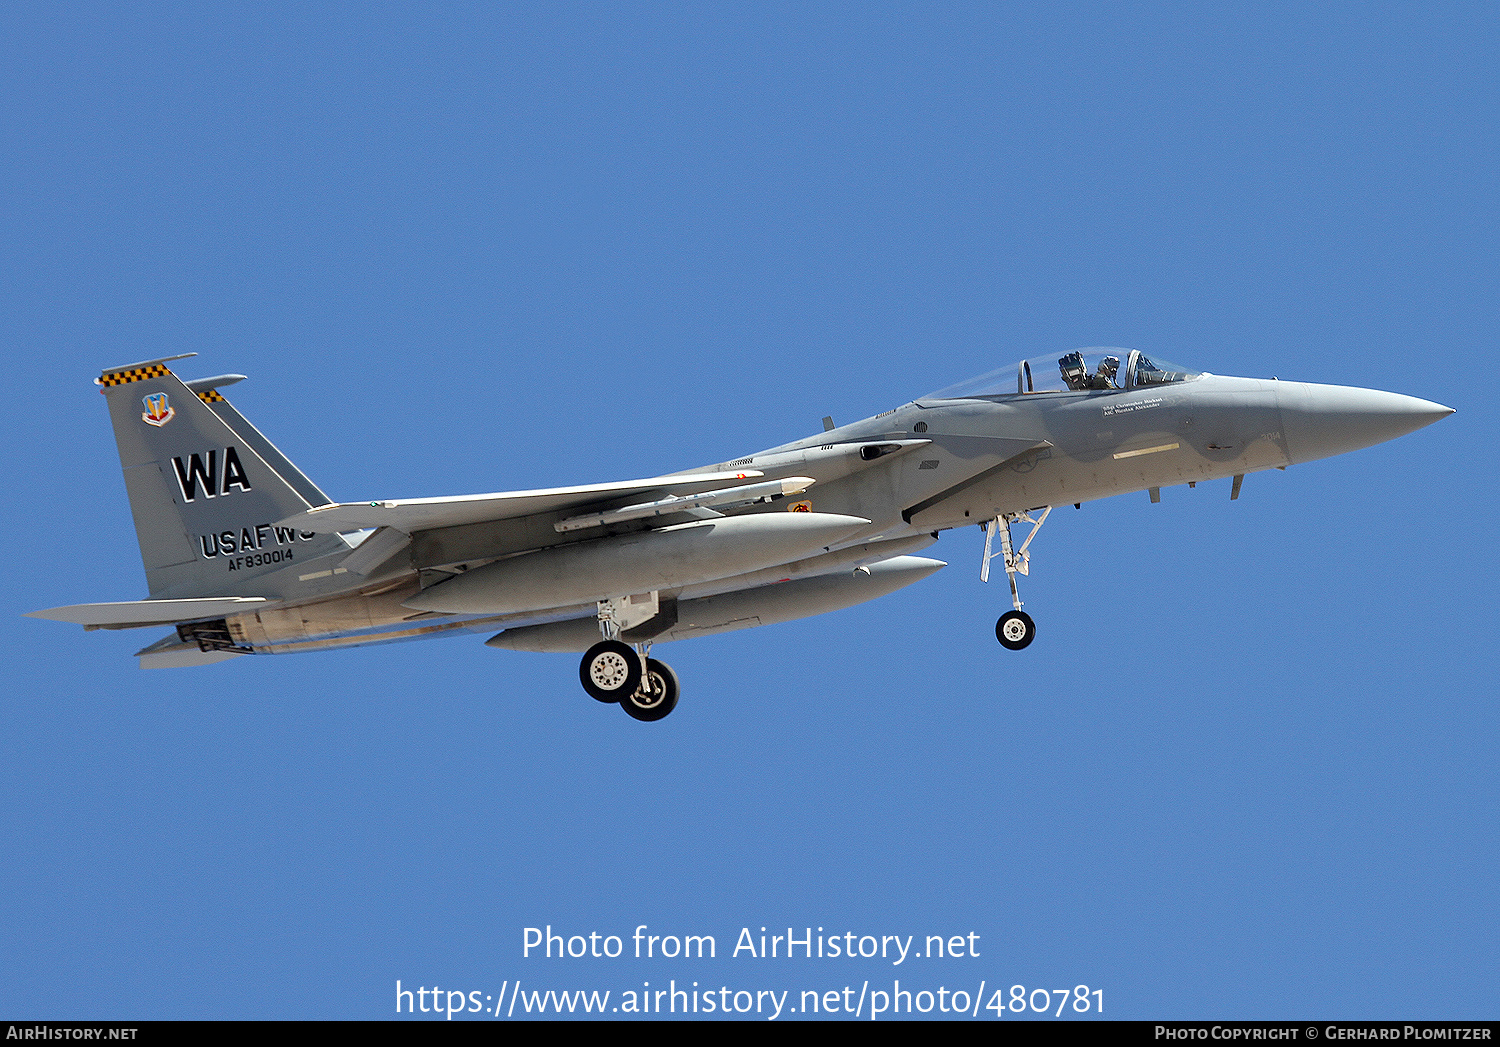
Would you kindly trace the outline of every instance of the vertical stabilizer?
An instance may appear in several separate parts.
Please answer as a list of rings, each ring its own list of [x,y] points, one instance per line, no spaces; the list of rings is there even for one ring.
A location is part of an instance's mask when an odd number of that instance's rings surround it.
[[[97,381],[108,403],[150,592],[153,599],[216,595],[281,595],[298,567],[311,559],[349,548],[342,538],[276,526],[278,521],[310,507],[309,493],[321,499],[321,492],[225,401],[215,404],[186,386],[166,365],[174,357],[106,370]],[[266,458],[294,472],[297,482],[288,481]],[[229,408],[223,416],[213,408]]]
[[[332,500],[277,448],[224,397],[214,379],[184,383],[204,401],[213,411],[222,420],[302,497],[312,506],[327,504]],[[225,377],[240,381],[244,376],[234,375]]]

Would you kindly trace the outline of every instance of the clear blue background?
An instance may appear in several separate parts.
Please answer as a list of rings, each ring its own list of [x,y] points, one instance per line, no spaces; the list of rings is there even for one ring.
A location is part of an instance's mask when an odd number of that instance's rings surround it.
[[[0,21],[0,326],[6,350],[4,696],[0,709],[0,1010],[5,1017],[379,1017],[392,1014],[394,986],[623,988],[678,979],[798,991],[900,977],[910,988],[1090,985],[1114,1017],[1497,1017],[1496,623],[1497,9],[1493,4],[949,5],[199,5],[12,5]],[[659,648],[685,680],[680,709],[660,725],[640,725],[582,695],[573,658],[490,651],[476,637],[143,673],[130,655],[158,632],[96,633],[20,617],[35,608],[146,595],[105,408],[90,381],[104,366],[196,350],[184,377],[242,371],[234,402],[337,500],[455,494],[621,479],[723,460],[865,416],[1021,357],[1095,343],[1134,346],[1205,371],[1395,389],[1457,407],[1454,417],[1394,443],[1248,480],[1233,505],[1224,482],[1059,509],[1038,540],[1023,593],[1041,628],[1024,655],[995,645],[1004,581],[978,584],[979,530],[950,531],[934,549],[951,567],[887,599],[812,620]],[[978,960],[791,964],[723,959],[741,926],[865,934],[981,934]],[[716,963],[522,960],[521,928],[549,924],[568,933],[715,933]]]

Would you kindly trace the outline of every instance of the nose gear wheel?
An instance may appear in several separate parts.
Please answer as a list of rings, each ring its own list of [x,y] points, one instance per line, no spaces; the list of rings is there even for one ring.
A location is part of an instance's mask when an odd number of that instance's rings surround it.
[[[996,636],[1001,645],[1011,650],[1020,650],[1029,645],[1035,637],[1036,627],[1030,616],[1023,611],[1014,610],[1001,615],[996,624]]]
[[[1031,517],[1031,511],[1004,513],[985,523],[985,545],[981,565],[981,582],[988,582],[991,559],[1002,557],[1014,608],[1000,617],[996,624],[996,638],[1008,650],[1022,650],[1034,640],[1036,629],[1032,618],[1023,611],[1016,579],[1017,574],[1029,575],[1029,546],[1050,514],[1051,506],[1042,507],[1040,517]],[[1014,547],[1011,535],[1011,525],[1017,522],[1032,523],[1032,530],[1018,548]],[[993,540],[998,535],[1002,552],[991,553]]]

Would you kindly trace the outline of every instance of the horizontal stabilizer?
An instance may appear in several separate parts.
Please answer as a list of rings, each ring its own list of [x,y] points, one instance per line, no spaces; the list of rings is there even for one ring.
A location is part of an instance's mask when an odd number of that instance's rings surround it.
[[[161,652],[140,656],[140,669],[189,668],[204,666],[242,656],[232,652],[217,651],[203,652],[194,644],[171,652]]]
[[[229,659],[243,656],[242,652],[219,650],[204,651],[197,642],[184,643],[174,634],[137,652],[141,669],[184,668],[204,666]]]
[[[125,628],[190,621],[239,613],[270,602],[263,597],[225,597],[217,598],[152,600],[74,605],[31,612],[26,616],[71,623],[93,628]]]
[[[692,494],[719,488],[736,481],[764,475],[757,470],[657,477],[604,484],[438,498],[352,503],[335,503],[316,507],[278,522],[282,526],[323,533],[345,532],[372,527],[389,527],[410,534],[426,530],[528,516],[541,513],[580,509],[643,493]]]

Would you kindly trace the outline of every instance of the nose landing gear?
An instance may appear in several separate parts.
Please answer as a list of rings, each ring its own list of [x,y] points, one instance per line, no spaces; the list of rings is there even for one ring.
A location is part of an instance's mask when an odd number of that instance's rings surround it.
[[[1036,627],[1031,617],[1023,611],[1016,580],[1016,574],[1029,575],[1029,557],[1028,548],[1050,513],[1051,506],[1042,507],[1040,516],[1033,518],[1030,510],[1017,513],[1002,513],[985,524],[986,539],[981,569],[981,582],[988,582],[991,560],[998,556],[1002,556],[1010,588],[1014,609],[1001,616],[995,626],[996,637],[1000,644],[1010,650],[1021,650],[1028,646],[1035,637]],[[1032,529],[1018,549],[1013,549],[1010,526],[1018,522],[1032,523]],[[1000,553],[991,553],[993,539],[998,532],[1002,547]]]
[[[1010,650],[1020,650],[1029,645],[1035,637],[1035,625],[1031,617],[1023,611],[1013,610],[1001,616],[996,624],[996,637],[1000,644]]]

